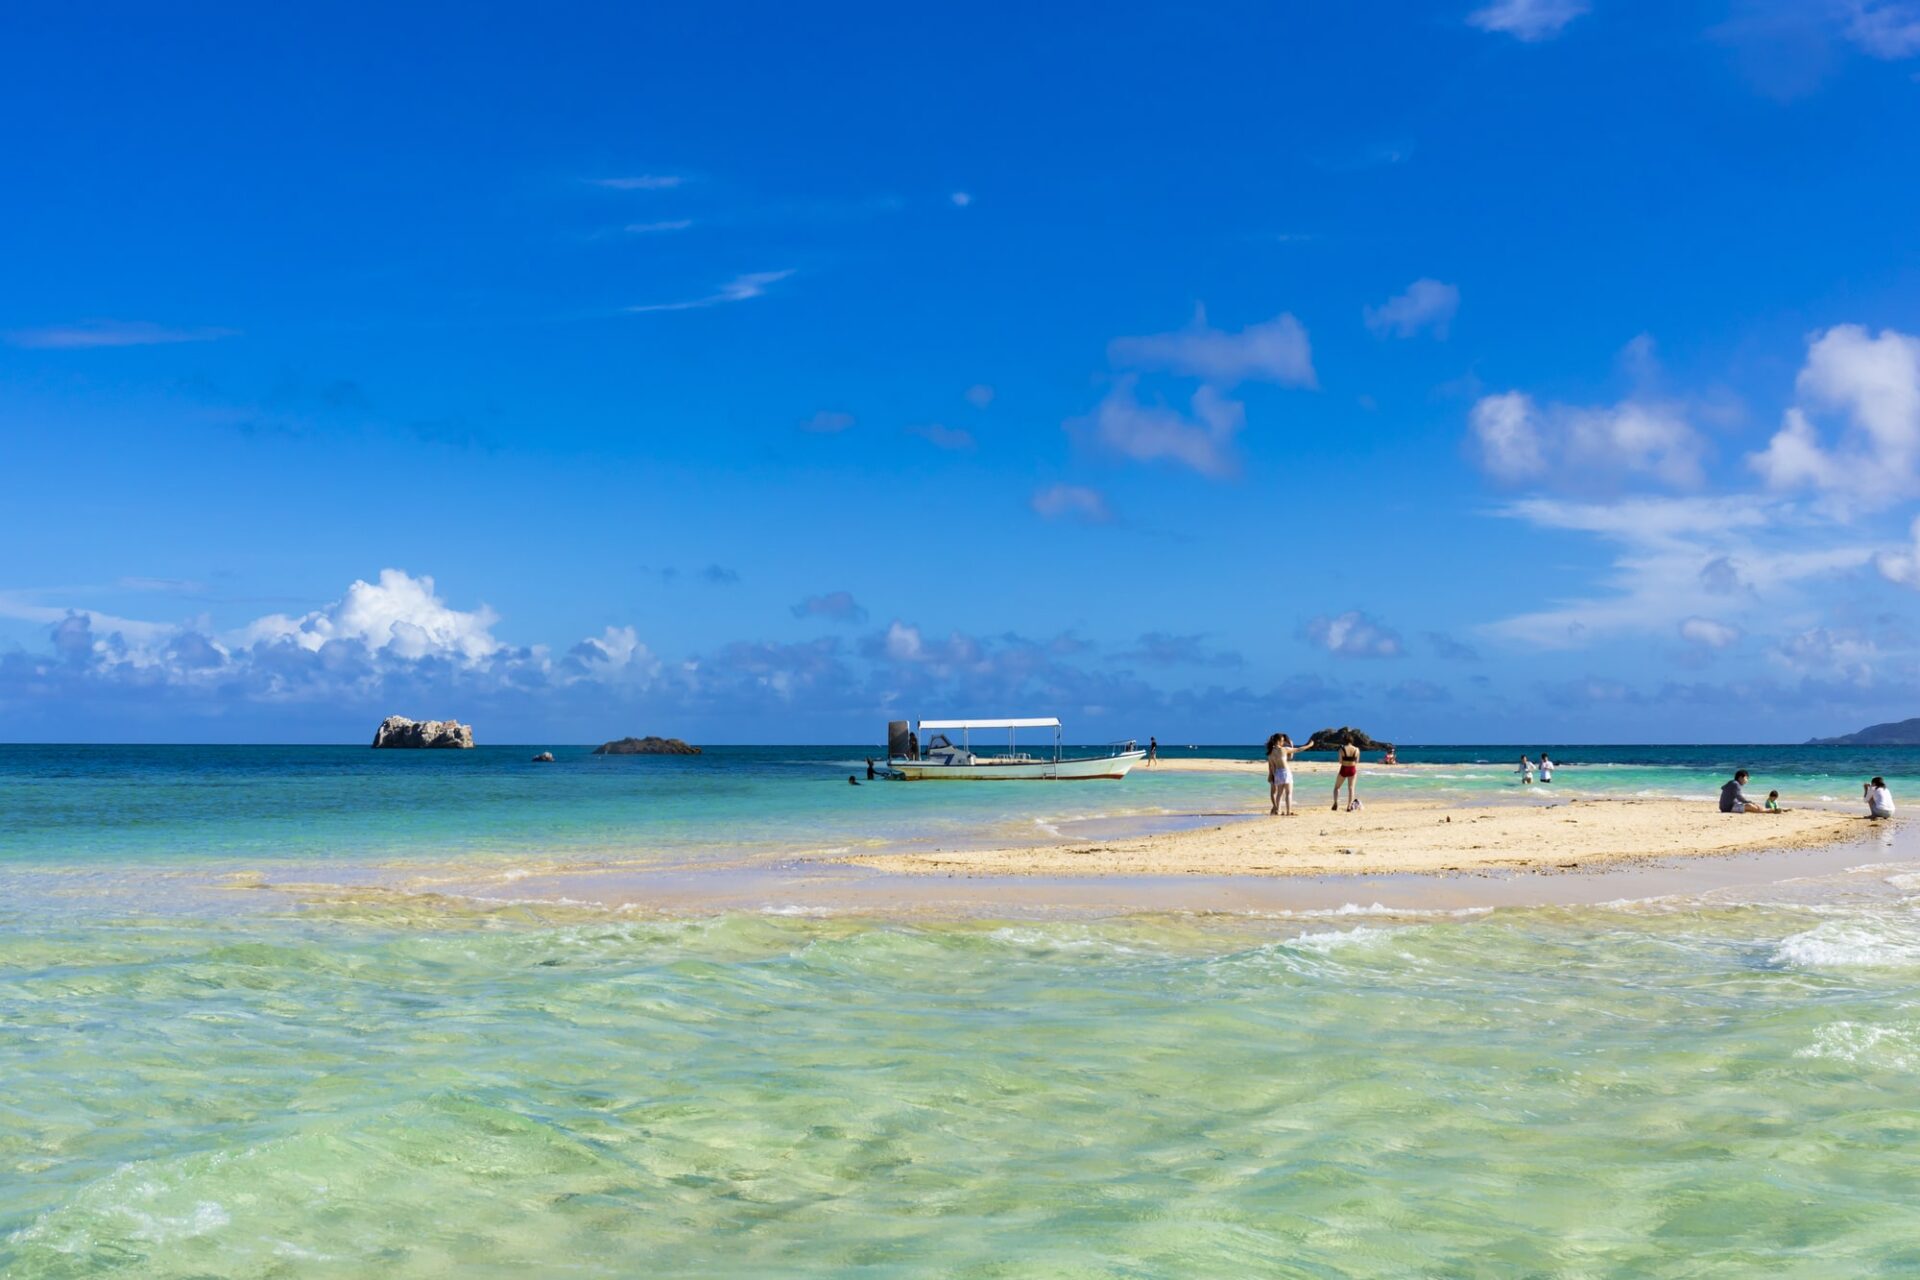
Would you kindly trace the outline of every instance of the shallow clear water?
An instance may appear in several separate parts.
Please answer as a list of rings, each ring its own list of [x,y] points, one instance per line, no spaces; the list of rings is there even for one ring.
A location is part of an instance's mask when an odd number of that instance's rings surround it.
[[[437,856],[446,833],[484,851],[512,808],[535,806],[584,848],[610,846],[628,821],[717,851],[712,794],[640,804],[584,769],[573,801],[531,800],[507,762],[401,764],[364,807],[365,768],[290,770],[241,758],[196,767],[176,756],[159,773],[6,774],[8,893],[0,913],[0,1272],[10,1277],[535,1274],[985,1276],[1858,1275],[1920,1272],[1920,865],[1894,864],[1823,884],[1601,908],[913,921],[739,913],[677,918],[527,905],[487,909],[395,894],[345,905],[193,897],[142,906],[143,880],[280,849],[292,859]],[[792,798],[791,844],[856,830],[818,762],[811,778],[749,795]],[[900,785],[858,799],[903,806],[992,802]],[[1692,766],[1618,762],[1630,783],[1691,787]],[[514,840],[538,849],[544,819],[525,814]],[[781,834],[776,819],[742,812],[739,829]],[[906,810],[899,829],[949,816]],[[1031,795],[1022,806],[1095,803]],[[530,785],[570,788],[564,769]]]

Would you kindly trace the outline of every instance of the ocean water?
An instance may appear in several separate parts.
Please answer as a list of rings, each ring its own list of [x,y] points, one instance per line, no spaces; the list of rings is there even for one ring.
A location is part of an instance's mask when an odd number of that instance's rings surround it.
[[[543,775],[499,752],[388,755],[321,748],[1,748],[0,761],[0,1274],[11,1276],[1749,1276],[1905,1275],[1920,1262],[1920,863],[1901,847],[1822,879],[1576,908],[1428,909],[1384,890],[1337,909],[1102,917],[621,911],[385,893],[354,897],[222,893],[219,878],[238,865],[292,868],[317,881],[333,868],[536,854],[714,862],[732,845],[774,860],[881,831],[899,838],[1245,799],[1238,780],[1170,776],[1110,789],[846,787],[844,750],[759,749],[684,761],[568,761]],[[1708,795],[1733,754],[1589,756],[1564,776],[1594,790]],[[1743,750],[1749,769],[1851,799],[1864,766],[1904,787],[1913,759]],[[1459,749],[1453,786],[1510,799],[1502,751],[1480,764]]]

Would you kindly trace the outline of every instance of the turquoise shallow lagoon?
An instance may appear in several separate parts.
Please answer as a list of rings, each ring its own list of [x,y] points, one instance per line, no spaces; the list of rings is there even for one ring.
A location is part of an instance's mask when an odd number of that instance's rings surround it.
[[[1724,893],[1584,907],[1374,911],[1370,903],[1295,913],[1154,913],[1098,918],[624,912],[379,894],[362,899],[152,889],[245,862],[443,859],[452,837],[486,860],[541,849],[546,814],[564,847],[696,860],[722,857],[729,840],[659,772],[591,814],[592,773],[571,800],[540,809],[507,767],[343,759],[288,779],[257,759],[251,788],[220,761],[51,771],[8,747],[0,941],[0,1273],[11,1276],[795,1276],[1819,1276],[1920,1272],[1920,865],[1900,846],[1848,874]],[[1087,796],[1027,795],[1009,819],[991,799],[899,786],[855,793],[862,804],[927,807],[887,818],[906,836],[927,822],[1030,821],[1220,795],[1205,777]],[[782,782],[734,778],[752,806],[791,800],[787,850],[858,836],[837,754],[825,753]],[[1606,786],[1690,793],[1712,774],[1688,762],[1609,762]],[[737,829],[757,851],[781,849],[780,818],[741,812]],[[631,845],[604,819],[647,803],[661,810]],[[1856,765],[1799,761],[1811,784],[1840,788]],[[366,769],[404,778],[366,801]],[[534,804],[519,828],[486,815]]]

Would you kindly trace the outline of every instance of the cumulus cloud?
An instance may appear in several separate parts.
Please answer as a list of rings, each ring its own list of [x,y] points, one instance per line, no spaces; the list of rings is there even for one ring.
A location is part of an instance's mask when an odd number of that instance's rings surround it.
[[[236,335],[237,330],[211,327],[176,327],[141,321],[89,320],[70,324],[9,332],[4,338],[9,345],[26,349],[80,349],[179,344],[212,341]]]
[[[1507,34],[1526,42],[1542,41],[1557,36],[1565,26],[1589,10],[1588,0],[1495,0],[1491,3],[1468,14],[1466,22],[1482,30]]]
[[[1876,509],[1920,493],[1920,339],[1889,329],[1874,335],[1860,325],[1840,325],[1813,336],[1796,383],[1797,403],[1786,411],[1782,427],[1765,449],[1748,460],[1769,486],[1778,490],[1811,490],[1835,510]],[[1839,439],[1828,443],[1814,424],[1814,415],[1826,412],[1840,419]]]
[[[1687,641],[1711,649],[1722,649],[1735,643],[1741,638],[1742,632],[1737,628],[1706,617],[1694,616],[1681,621],[1678,629],[1680,636]]]
[[[973,200],[972,194],[964,191],[953,191],[949,197],[951,203],[957,207],[964,208],[969,206]]]
[[[632,313],[662,312],[699,309],[762,297],[771,286],[796,274],[792,269],[741,274],[721,285],[712,293],[691,299],[628,306],[625,310]]]
[[[862,622],[867,618],[867,612],[849,592],[842,590],[823,594],[809,596],[791,607],[791,612],[795,618],[822,618],[838,622]]]
[[[1769,656],[1779,665],[1795,672],[1860,686],[1872,685],[1880,650],[1872,640],[1852,630],[1812,627],[1788,636],[1775,645]]]
[[[1460,293],[1457,286],[1429,278],[1415,280],[1403,293],[1376,307],[1365,308],[1364,314],[1367,327],[1376,334],[1409,337],[1428,329],[1437,337],[1444,339],[1459,305]]]
[[[1082,486],[1059,483],[1036,490],[1030,501],[1031,510],[1047,519],[1073,518],[1092,523],[1104,523],[1112,520],[1112,514],[1104,497],[1098,491]]]
[[[1908,543],[1900,548],[1875,554],[1874,563],[1881,575],[1889,581],[1915,588],[1920,590],[1920,519],[1916,519],[1912,524]]]
[[[1235,333],[1209,327],[1202,307],[1189,328],[1171,333],[1114,339],[1109,348],[1110,360],[1122,367],[1166,370],[1228,387],[1247,380],[1269,381],[1286,386],[1311,388],[1317,386],[1307,331],[1290,312]]]
[[[1123,457],[1142,462],[1164,461],[1184,466],[1211,478],[1226,478],[1238,473],[1239,463],[1233,440],[1245,424],[1244,405],[1221,394],[1209,385],[1203,385],[1191,396],[1192,417],[1163,404],[1145,405],[1136,398],[1136,380],[1129,376],[1119,379],[1091,416],[1069,423],[1069,427],[1103,449]]]
[[[336,640],[356,642],[372,654],[390,654],[401,659],[444,658],[469,667],[480,665],[505,647],[490,632],[499,617],[485,605],[471,611],[456,610],[439,597],[432,576],[412,577],[401,569],[382,569],[375,584],[356,579],[339,602],[297,618],[278,614],[265,616],[237,632],[233,638],[241,648],[281,641],[312,652]]]
[[[1676,488],[1697,486],[1703,478],[1704,441],[1677,406],[1655,401],[1626,400],[1611,406],[1540,405],[1525,392],[1511,391],[1482,397],[1469,412],[1469,428],[1482,468],[1502,482],[1590,485],[1596,480],[1639,476]]]
[[[1363,658],[1387,658],[1400,656],[1403,650],[1400,638],[1397,633],[1357,609],[1335,616],[1316,617],[1307,623],[1306,634],[1312,642],[1337,656]]]

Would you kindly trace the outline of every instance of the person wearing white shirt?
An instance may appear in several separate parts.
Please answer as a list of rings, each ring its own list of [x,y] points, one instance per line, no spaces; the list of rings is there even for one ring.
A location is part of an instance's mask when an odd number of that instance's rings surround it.
[[[1544,784],[1552,782],[1554,764],[1548,755],[1543,751],[1539,766],[1540,782]]]
[[[1863,794],[1869,809],[1870,819],[1890,819],[1895,814],[1895,806],[1883,778],[1875,777],[1863,786]]]

